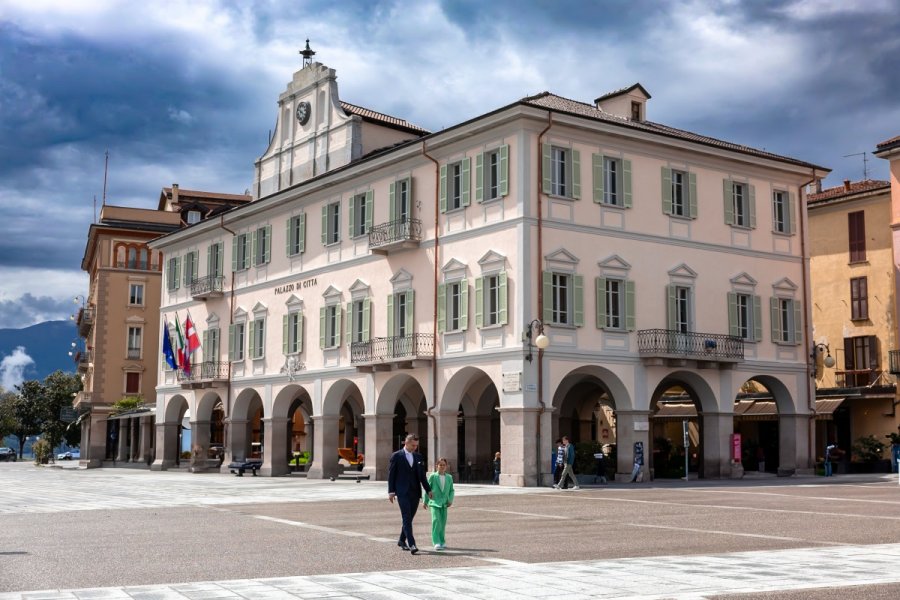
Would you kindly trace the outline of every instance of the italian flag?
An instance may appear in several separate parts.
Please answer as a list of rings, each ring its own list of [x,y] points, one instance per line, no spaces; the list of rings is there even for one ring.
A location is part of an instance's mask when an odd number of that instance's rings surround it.
[[[190,366],[189,357],[186,353],[185,340],[181,328],[178,317],[176,312],[175,319],[175,324],[176,328],[175,337],[175,351],[179,365],[185,374],[190,374]]]

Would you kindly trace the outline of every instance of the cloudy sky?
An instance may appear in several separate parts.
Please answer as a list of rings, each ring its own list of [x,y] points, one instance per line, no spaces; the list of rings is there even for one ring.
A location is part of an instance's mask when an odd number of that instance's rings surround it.
[[[900,133],[900,3],[889,0],[699,0],[693,1],[439,0],[258,0],[2,0],[0,8],[0,327],[21,327],[72,313],[72,297],[87,292],[87,278],[80,270],[87,229],[93,218],[93,198],[103,196],[104,151],[109,150],[108,204],[154,208],[163,186],[240,193],[251,185],[254,159],[262,153],[275,122],[277,97],[301,63],[297,53],[308,36],[320,62],[337,69],[341,98],[437,130],[545,90],[587,103],[606,92],[640,82],[651,94],[648,119],[797,158],[834,169],[825,185],[864,178],[862,156],[843,156],[872,151],[877,143]],[[869,178],[887,179],[887,163],[869,155]]]

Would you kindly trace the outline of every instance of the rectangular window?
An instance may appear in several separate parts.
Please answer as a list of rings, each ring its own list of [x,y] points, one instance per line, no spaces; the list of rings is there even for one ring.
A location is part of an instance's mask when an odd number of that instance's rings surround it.
[[[551,300],[552,306],[552,322],[558,324],[572,324],[571,293],[570,287],[571,283],[571,277],[565,274],[553,273],[551,286],[552,296]]]
[[[789,299],[778,299],[778,323],[781,335],[777,341],[784,342],[792,342],[793,338],[792,333],[794,329],[793,315],[793,300]]]
[[[185,285],[189,286],[197,279],[198,273],[198,252],[194,251],[185,254],[183,258],[184,280]]]
[[[845,358],[844,367],[846,371],[877,371],[880,365],[877,335],[844,338],[844,348]],[[845,373],[847,387],[870,385],[874,379],[875,373],[868,372],[864,373]]]
[[[325,307],[325,348],[333,348],[339,346],[339,323],[338,323],[340,307],[338,304]]]
[[[351,213],[350,217],[351,225],[351,237],[364,236],[367,232],[366,226],[367,220],[367,210],[366,193],[354,195],[351,201]]]
[[[865,232],[864,211],[848,213],[849,254],[851,263],[866,261],[866,239]]]
[[[501,182],[501,158],[500,149],[484,153],[484,200],[489,200],[501,197],[501,192],[500,188]]]
[[[462,291],[461,282],[446,283],[446,331],[457,331],[461,329],[462,300]]]
[[[136,306],[142,306],[144,303],[144,284],[132,283],[129,286],[129,305]]]
[[[262,265],[268,263],[270,258],[271,238],[271,226],[264,226],[257,229],[253,235],[253,265]]]
[[[219,353],[220,347],[219,336],[220,338],[220,332],[219,328],[210,328],[203,332],[203,337],[201,349],[204,361],[209,362],[218,362],[220,359]]]
[[[140,359],[141,355],[141,349],[142,327],[128,327],[127,350],[127,359]]]
[[[749,227],[749,213],[748,200],[746,186],[740,183],[733,183],[732,193],[734,217],[733,224],[742,227]]]
[[[569,157],[567,149],[553,146],[551,149],[551,172],[550,176],[551,182],[551,194],[559,196],[567,197],[571,195],[569,176]]]
[[[287,256],[296,256],[304,252],[305,247],[305,213],[291,217],[288,221],[287,230]]]
[[[395,310],[394,321],[395,327],[394,334],[399,337],[404,337],[409,333],[407,329],[407,318],[408,310],[406,293],[394,294],[394,302]]]
[[[624,282],[621,280],[607,278],[605,288],[606,314],[606,320],[605,327],[609,329],[624,329]]]
[[[681,333],[686,333],[691,331],[691,290],[689,287],[677,286],[675,289],[675,323],[674,321],[675,330]]]
[[[622,206],[622,200],[620,186],[622,176],[621,169],[621,163],[619,159],[604,157],[603,173],[604,183],[604,203],[609,205]]]
[[[864,320],[868,318],[867,277],[850,278],[851,304],[851,320]]]
[[[133,395],[137,395],[141,393],[141,389],[140,385],[141,381],[141,374],[138,372],[126,372],[125,377],[125,394]]]
[[[773,191],[773,228],[775,232],[782,233],[790,233],[789,210],[789,196],[787,192],[781,191]]]
[[[335,202],[328,205],[326,209],[327,211],[326,221],[325,240],[326,245],[334,244],[340,241],[340,202]]]
[[[221,243],[214,243],[209,246],[208,263],[208,273],[210,277],[217,278],[223,276],[224,245]]]
[[[634,121],[641,121],[641,103],[636,101],[631,101],[631,119]]]
[[[364,333],[365,319],[365,301],[362,299],[351,302],[351,313],[350,317],[351,321],[351,332],[350,339],[351,343],[365,341]]]
[[[187,214],[187,224],[190,225],[197,223],[199,223],[201,219],[201,215],[200,211],[190,210]]]
[[[234,242],[234,249],[235,253],[233,263],[235,272],[236,271],[244,270],[250,267],[250,234],[246,233],[235,235]]]
[[[401,222],[405,223],[409,220],[411,213],[411,203],[410,186],[411,180],[407,178],[397,181],[395,185],[395,201],[396,213],[395,218]]]
[[[250,345],[251,354],[250,358],[255,359],[263,358],[265,353],[265,318],[258,318],[251,322],[250,327],[251,334]]]
[[[463,179],[462,175],[463,167],[462,162],[457,162],[448,165],[447,174],[447,210],[460,209],[463,205]]]
[[[245,333],[245,323],[236,323],[230,326],[231,331],[230,340],[230,351],[229,353],[231,361],[244,361]]]
[[[753,316],[753,301],[752,296],[745,294],[736,294],[735,303],[736,301],[736,319],[737,336],[745,340],[752,340],[754,335]]]
[[[671,172],[672,184],[671,182],[672,198],[672,203],[671,214],[677,216],[688,216],[688,206],[687,202],[688,198],[687,181],[687,173],[673,169]]]
[[[499,274],[497,275],[489,275],[484,278],[484,304],[484,326],[489,326],[501,324],[501,278]]]
[[[295,354],[302,351],[302,345],[301,341],[302,335],[302,313],[297,311],[289,313],[286,317],[287,327],[286,354]]]
[[[168,260],[167,273],[167,288],[170,292],[179,288],[179,257],[173,257]]]

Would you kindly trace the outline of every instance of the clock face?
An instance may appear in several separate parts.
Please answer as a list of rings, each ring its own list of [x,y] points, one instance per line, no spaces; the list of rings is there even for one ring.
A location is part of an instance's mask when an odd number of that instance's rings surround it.
[[[297,119],[301,125],[305,125],[308,121],[310,117],[311,109],[310,103],[305,101],[298,104],[296,110],[296,115]]]

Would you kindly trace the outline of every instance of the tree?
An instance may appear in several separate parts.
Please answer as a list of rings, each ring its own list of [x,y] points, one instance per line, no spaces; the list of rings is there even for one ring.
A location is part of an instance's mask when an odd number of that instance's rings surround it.
[[[19,440],[19,460],[23,458],[25,442],[28,436],[40,433],[41,429],[43,412],[41,408],[44,391],[44,387],[38,380],[28,380],[17,386],[18,393],[13,403],[13,411],[14,420],[12,434]]]
[[[80,427],[69,427],[69,423],[61,421],[60,417],[63,408],[72,408],[74,395],[82,389],[80,378],[76,375],[57,370],[46,377],[43,383],[44,388],[41,425],[41,433],[50,444],[53,449],[64,440],[70,445],[78,445],[80,438]]]
[[[17,396],[14,392],[4,391],[0,390],[0,443],[2,443],[2,439],[9,435],[13,434],[15,427],[14,404]]]

